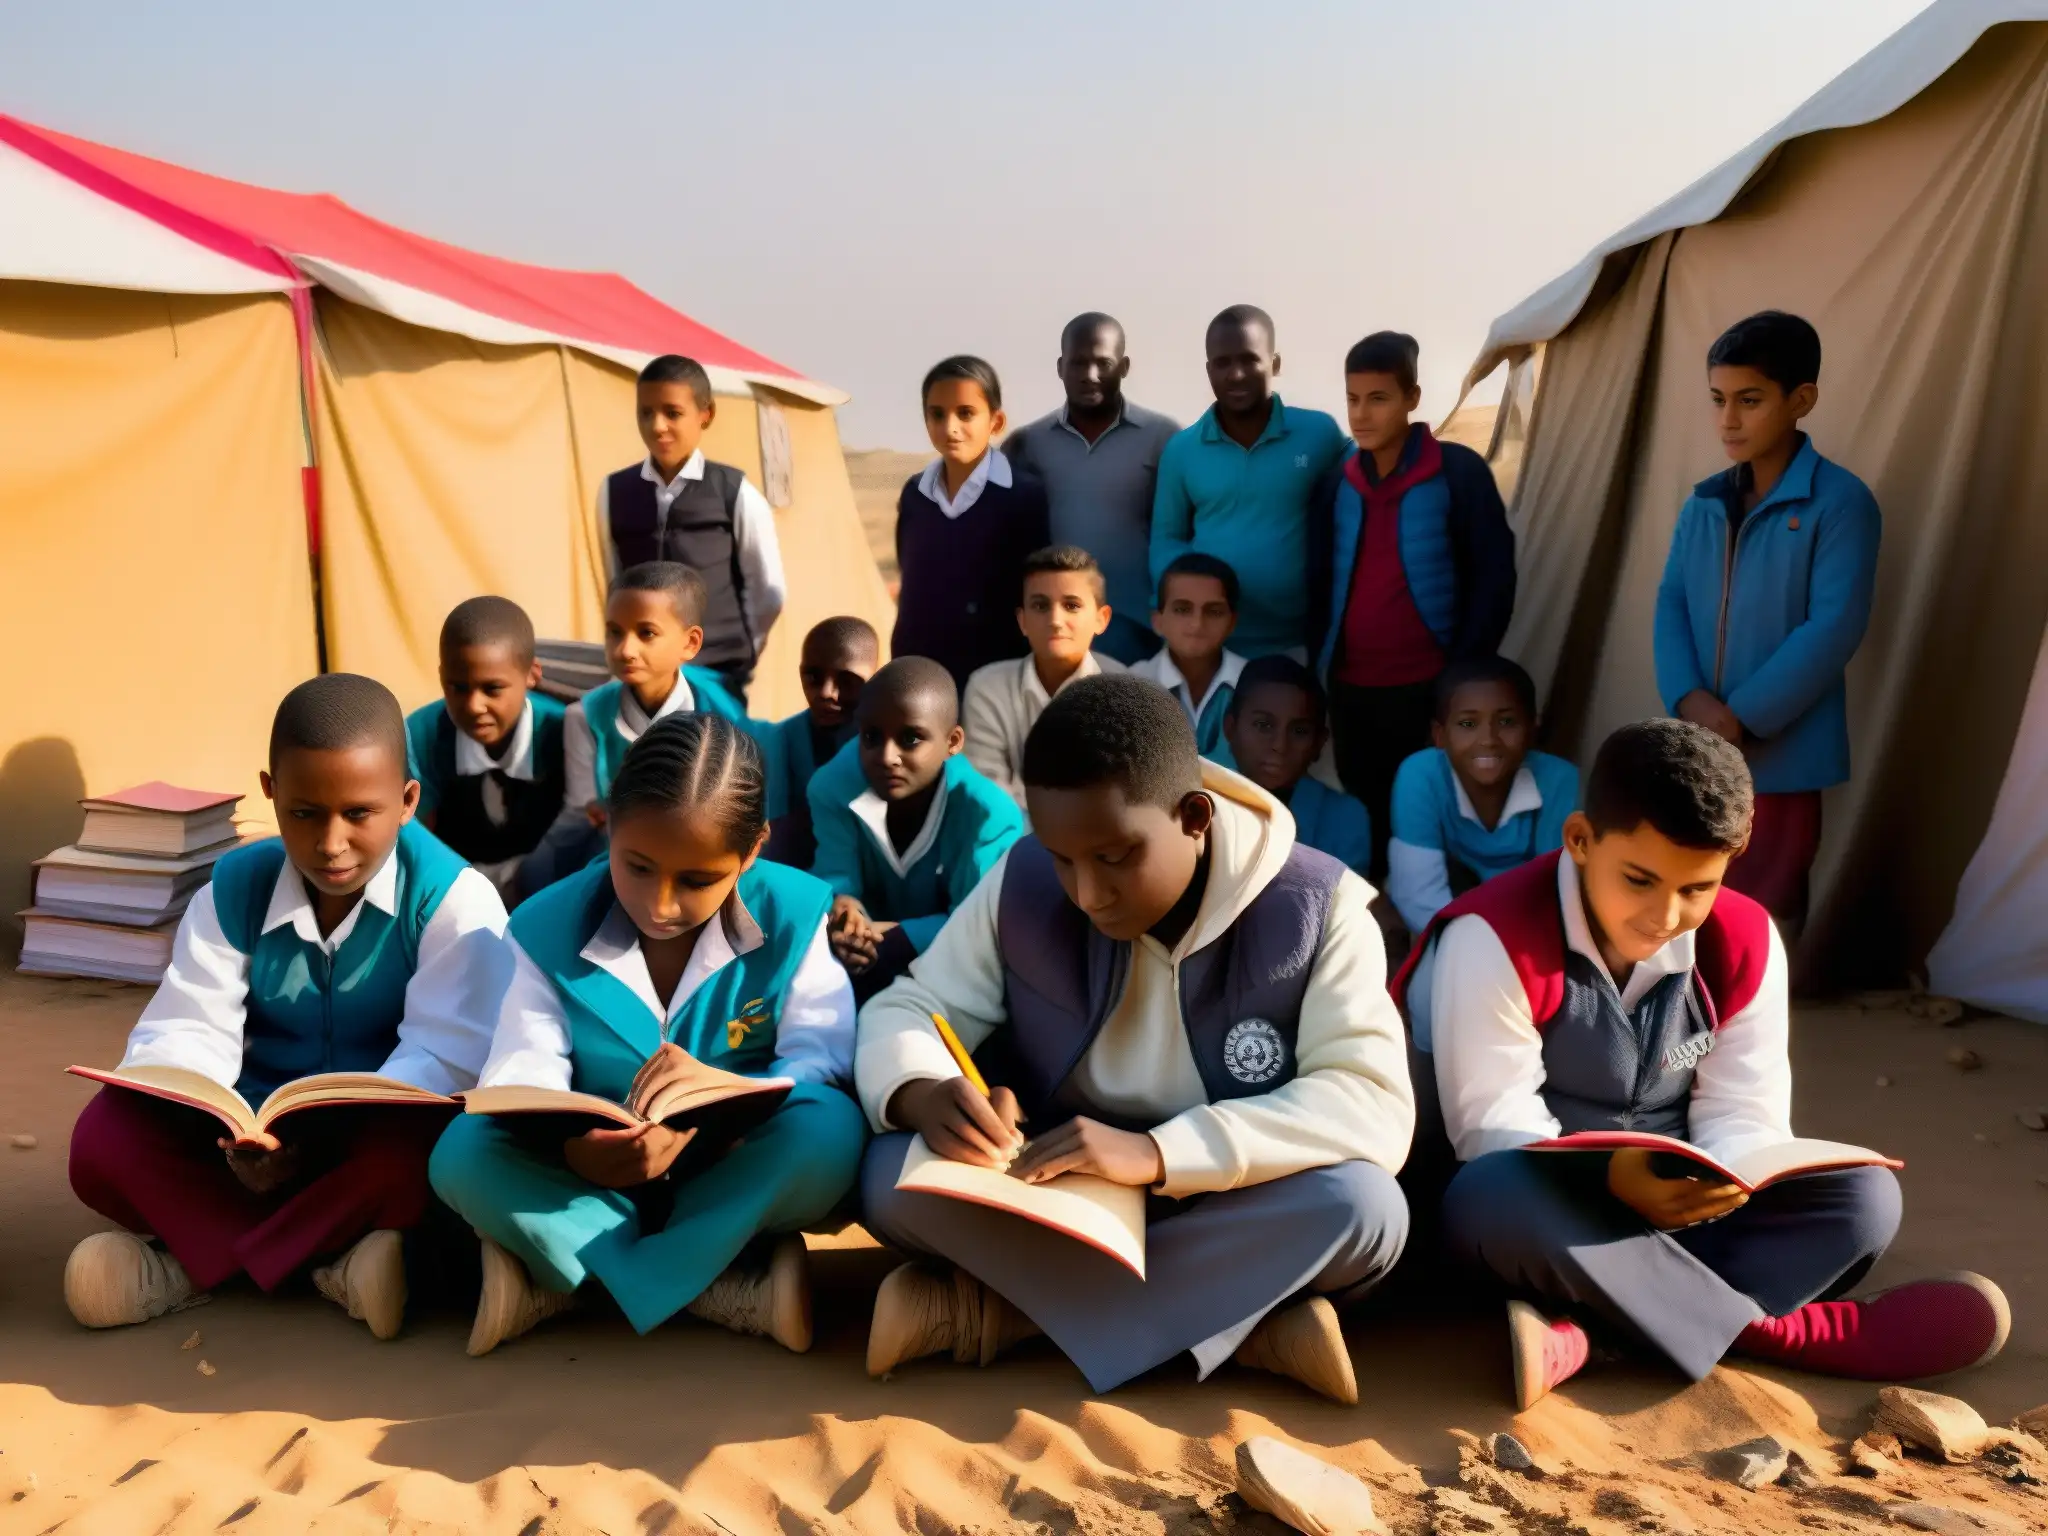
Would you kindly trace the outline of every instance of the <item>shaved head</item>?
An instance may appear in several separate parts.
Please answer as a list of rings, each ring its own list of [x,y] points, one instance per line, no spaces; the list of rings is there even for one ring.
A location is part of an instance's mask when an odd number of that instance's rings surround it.
[[[1100,336],[1107,340],[1115,353],[1121,357],[1126,348],[1126,335],[1120,322],[1106,313],[1091,311],[1076,316],[1067,323],[1061,334],[1061,349],[1063,354],[1072,354],[1078,346]]]
[[[1220,331],[1257,331],[1262,333],[1269,351],[1276,343],[1276,332],[1273,320],[1267,312],[1257,306],[1246,304],[1236,304],[1228,307],[1217,314],[1209,324],[1207,334],[1213,336]]]
[[[958,724],[959,693],[947,668],[926,657],[910,656],[897,658],[877,671],[867,682],[861,696],[860,717],[865,722],[884,709],[922,715],[941,733]]]

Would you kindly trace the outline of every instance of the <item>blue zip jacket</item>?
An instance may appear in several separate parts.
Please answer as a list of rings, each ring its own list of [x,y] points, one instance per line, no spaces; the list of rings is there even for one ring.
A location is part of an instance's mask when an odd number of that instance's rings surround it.
[[[1495,654],[1512,616],[1516,590],[1515,541],[1493,473],[1483,457],[1466,446],[1439,441],[1443,470],[1408,489],[1400,499],[1398,542],[1403,571],[1416,609],[1450,661]],[[1363,535],[1364,504],[1344,468],[1359,453],[1354,444],[1319,485],[1310,538],[1311,603],[1310,632],[1317,672],[1326,678],[1335,659]],[[1419,423],[1404,445],[1399,470],[1406,470],[1431,434]]]
[[[807,791],[817,849],[811,872],[838,893],[857,897],[873,919],[898,922],[907,940],[920,955],[936,936],[949,914],[1026,830],[1024,814],[1009,794],[982,775],[962,754],[949,757],[941,774],[943,811],[936,839],[902,870],[893,867],[871,828],[852,807],[871,792],[860,767],[858,740],[850,741],[813,775]]]
[[[1845,670],[1869,626],[1882,522],[1876,500],[1859,477],[1821,456],[1803,433],[1798,449],[1778,484],[1746,516],[1740,511],[1745,464],[1699,482],[1681,510],[1657,599],[1654,638],[1657,685],[1666,708],[1674,713],[1685,695],[1703,688],[1728,704],[1749,734],[1748,759],[1758,793],[1782,794],[1824,789],[1850,776]]]

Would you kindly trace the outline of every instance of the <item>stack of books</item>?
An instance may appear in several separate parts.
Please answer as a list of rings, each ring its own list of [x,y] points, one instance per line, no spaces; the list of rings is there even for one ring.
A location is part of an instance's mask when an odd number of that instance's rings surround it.
[[[97,978],[156,984],[168,969],[177,922],[194,892],[208,881],[215,860],[239,841],[233,818],[241,795],[186,789],[154,781],[108,796],[81,800],[86,819],[77,841],[35,861],[33,906],[21,914],[26,930],[18,969],[31,974]]]

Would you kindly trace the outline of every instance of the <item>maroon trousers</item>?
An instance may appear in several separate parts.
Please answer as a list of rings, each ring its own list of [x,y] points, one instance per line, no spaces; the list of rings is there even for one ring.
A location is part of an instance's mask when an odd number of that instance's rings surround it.
[[[1728,865],[1723,884],[1760,902],[1789,937],[1797,934],[1806,919],[1808,904],[1808,877],[1818,851],[1822,829],[1822,797],[1819,791],[1756,795],[1752,833],[1747,850]]]
[[[196,1288],[205,1291],[244,1271],[264,1290],[270,1291],[312,1261],[337,1254],[374,1229],[411,1227],[421,1222],[430,1202],[427,1159],[448,1116],[423,1109],[356,1109],[323,1111],[309,1118],[297,1179],[278,1190],[259,1195],[242,1186],[216,1142],[224,1128],[210,1114],[110,1085],[89,1102],[73,1130],[69,1166],[72,1188],[84,1204],[130,1231],[156,1236],[185,1269]]]

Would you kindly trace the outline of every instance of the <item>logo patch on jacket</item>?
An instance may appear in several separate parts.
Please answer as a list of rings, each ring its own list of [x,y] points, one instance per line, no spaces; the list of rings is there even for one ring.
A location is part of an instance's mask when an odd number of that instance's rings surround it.
[[[1277,1076],[1285,1063],[1286,1047],[1278,1029],[1266,1019],[1253,1017],[1239,1022],[1228,1031],[1223,1044],[1224,1065],[1233,1078],[1242,1083],[1255,1084],[1266,1082]]]
[[[771,1012],[764,998],[755,998],[744,1003],[738,1016],[728,1021],[725,1027],[728,1049],[738,1050],[749,1031],[768,1023],[771,1017]]]
[[[1664,1071],[1668,1073],[1692,1071],[1703,1058],[1713,1050],[1717,1036],[1710,1032],[1704,1032],[1690,1037],[1672,1046],[1666,1053],[1663,1060]]]

